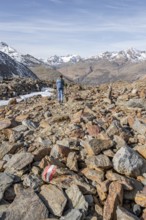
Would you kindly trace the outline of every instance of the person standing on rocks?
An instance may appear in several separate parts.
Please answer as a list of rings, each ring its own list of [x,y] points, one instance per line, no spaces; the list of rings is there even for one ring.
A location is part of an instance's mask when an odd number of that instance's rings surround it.
[[[60,75],[60,77],[56,80],[56,84],[58,96],[58,100],[60,104],[61,103],[63,102],[64,88],[64,80],[62,75]]]

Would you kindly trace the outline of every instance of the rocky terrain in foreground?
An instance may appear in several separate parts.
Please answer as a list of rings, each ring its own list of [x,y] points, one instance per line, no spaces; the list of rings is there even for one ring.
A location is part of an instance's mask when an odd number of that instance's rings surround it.
[[[10,102],[8,106],[0,107],[0,220],[7,220],[72,220],[133,220],[146,220],[146,88],[146,81],[140,81],[132,84],[117,82],[110,86],[106,84],[96,87],[84,87],[77,85],[70,85],[65,92],[66,96],[65,102],[61,106],[56,100],[55,91],[53,96],[49,98],[44,98],[39,96],[28,99],[27,102]],[[45,175],[44,171],[47,165],[53,172]]]

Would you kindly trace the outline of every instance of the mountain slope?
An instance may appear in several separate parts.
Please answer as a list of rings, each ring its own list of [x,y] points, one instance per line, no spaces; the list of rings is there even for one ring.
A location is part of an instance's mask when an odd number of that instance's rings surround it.
[[[16,61],[6,54],[2,52],[0,52],[0,77],[2,78],[6,78],[23,77],[37,79],[37,76],[29,69],[21,63],[20,63]]]
[[[13,59],[18,62],[22,63],[27,66],[29,67],[32,66],[37,66],[43,64],[44,64],[44,62],[28,54],[24,55],[20,53],[16,50],[13,48],[9,46],[5,43],[4,42],[0,42],[0,51],[5,53],[11,57]]]
[[[140,78],[141,77],[146,75],[146,61],[140,62],[133,62],[120,60],[112,62],[108,60],[104,59],[100,59],[102,60],[89,60],[83,61],[73,65],[74,64],[66,65],[58,69],[64,75],[69,77],[75,81],[80,83],[91,84],[99,84],[109,82],[113,82],[119,80],[133,81]]]

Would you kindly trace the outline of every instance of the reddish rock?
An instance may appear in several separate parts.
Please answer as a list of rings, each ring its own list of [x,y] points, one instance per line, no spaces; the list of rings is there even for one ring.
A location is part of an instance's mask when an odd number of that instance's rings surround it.
[[[116,220],[116,210],[118,205],[122,205],[123,199],[123,188],[121,184],[117,182],[112,182],[109,187],[109,193],[106,201],[104,206],[103,215],[103,219],[106,220]]]

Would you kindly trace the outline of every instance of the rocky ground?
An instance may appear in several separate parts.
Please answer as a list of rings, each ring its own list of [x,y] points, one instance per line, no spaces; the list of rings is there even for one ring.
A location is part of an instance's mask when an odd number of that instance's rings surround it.
[[[146,81],[131,84],[119,82],[112,85],[103,85],[96,87],[85,88],[78,85],[70,85],[65,92],[67,97],[65,101],[61,106],[56,100],[55,94],[50,98],[34,97],[20,103],[12,102],[7,106],[0,108],[0,219],[5,220],[70,220],[133,220],[146,220],[146,88]],[[48,166],[53,167],[54,171],[48,179],[44,178],[44,169]]]
[[[2,100],[8,99],[14,97],[16,97],[20,95],[24,95],[29,93],[39,91],[44,87],[52,87],[52,83],[48,81],[45,81],[36,79],[36,80],[26,78],[18,78],[16,79],[9,79],[0,81],[0,100],[4,99]]]

